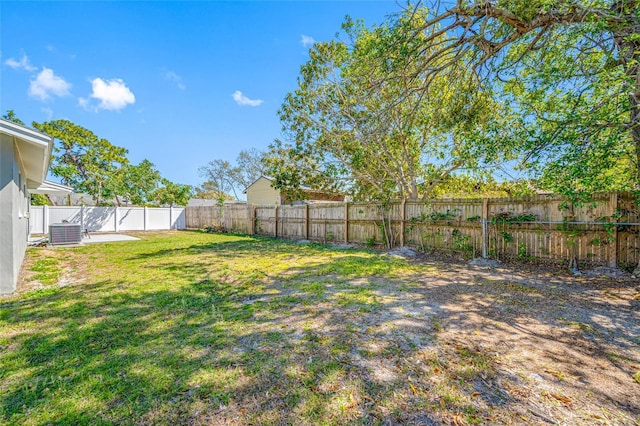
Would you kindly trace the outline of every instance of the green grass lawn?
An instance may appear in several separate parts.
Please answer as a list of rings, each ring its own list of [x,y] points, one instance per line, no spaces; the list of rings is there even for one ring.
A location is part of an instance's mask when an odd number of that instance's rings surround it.
[[[0,302],[0,420],[15,424],[186,423],[190,420],[210,420],[254,393],[259,404],[269,400],[267,407],[236,406],[235,414],[257,422],[280,423],[289,417],[310,423],[318,421],[340,423],[349,412],[353,390],[349,385],[341,392],[319,392],[323,381],[339,383],[347,376],[348,367],[331,356],[341,353],[340,346],[318,341],[309,329],[293,340],[286,326],[293,310],[302,305],[312,312],[314,304],[326,298],[324,288],[333,281],[345,290],[334,295],[338,304],[368,311],[376,307],[375,299],[366,285],[355,291],[344,280],[400,272],[409,267],[402,261],[385,259],[365,251],[335,251],[316,245],[297,245],[278,241],[191,232],[143,234],[140,242],[88,245],[84,247],[51,250],[31,249],[33,279],[46,285],[42,288]],[[71,268],[71,277],[84,282],[74,285],[46,287],[65,273],[65,268]]]
[[[588,411],[609,403],[606,419],[626,423],[634,414],[599,396],[596,383],[589,392],[575,385],[591,405],[576,410],[572,376],[551,358],[544,360],[547,370],[555,372],[539,391],[529,381],[531,360],[518,364],[524,355],[490,340],[504,331],[514,323],[529,327],[540,315],[541,307],[566,300],[542,295],[542,290],[499,280],[459,279],[457,272],[436,263],[413,262],[364,250],[339,250],[316,244],[302,245],[276,240],[192,232],[139,233],[140,241],[89,245],[75,248],[29,249],[22,293],[0,299],[0,424],[337,424],[463,424],[540,422],[534,414],[541,406],[561,419],[600,423],[603,413]],[[600,328],[593,323],[591,335],[553,320],[543,326],[564,327],[553,336],[573,335],[570,347],[578,347],[582,332],[590,340]],[[634,354],[617,357],[619,370],[636,364]],[[625,369],[620,388],[640,385]],[[484,315],[472,324],[466,314]],[[561,393],[552,386],[564,386]]]

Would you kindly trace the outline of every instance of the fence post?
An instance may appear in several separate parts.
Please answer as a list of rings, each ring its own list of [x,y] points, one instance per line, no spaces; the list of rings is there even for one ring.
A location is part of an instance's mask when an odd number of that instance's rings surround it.
[[[309,236],[309,204],[305,204],[305,232],[304,237],[305,235],[305,240],[308,240]]]
[[[618,264],[618,233],[617,226],[616,222],[618,221],[617,213],[618,207],[618,193],[611,193],[609,199],[610,208],[611,214],[611,221],[613,224],[613,235],[609,235],[609,245],[613,244],[613,248],[611,251],[609,259],[609,267],[613,268],[617,268]]]
[[[246,211],[247,219],[247,234],[249,235],[253,235],[251,215],[252,207],[251,209],[251,204],[247,204],[247,213]]]
[[[257,223],[257,209],[255,205],[252,205],[252,225],[253,235],[255,235],[257,231],[256,227]]]
[[[85,229],[84,212],[84,205],[81,205],[80,208],[80,216],[81,230],[84,234]]]
[[[143,208],[143,230],[146,231],[148,227],[148,208],[149,207],[145,206]]]
[[[43,208],[43,234],[48,234],[49,214],[49,210],[47,205],[44,205]]]
[[[349,218],[348,211],[349,213],[348,203],[349,202],[345,201],[344,206],[344,244],[348,244],[349,240],[349,231],[348,233],[349,225]]]
[[[405,240],[405,232],[406,210],[406,200],[404,197],[401,201],[401,205],[400,206],[401,210],[400,215],[401,213],[400,232],[400,247],[404,247],[405,243],[404,238]]]
[[[119,232],[119,222],[120,216],[119,207],[116,206],[114,216],[115,222],[114,226],[115,232]]]
[[[488,198],[483,198],[482,211],[482,258],[488,258]]]
[[[276,204],[274,208],[274,237],[277,238],[278,236],[278,205]]]
[[[174,206],[170,205],[169,210],[169,230],[173,229],[173,207]]]

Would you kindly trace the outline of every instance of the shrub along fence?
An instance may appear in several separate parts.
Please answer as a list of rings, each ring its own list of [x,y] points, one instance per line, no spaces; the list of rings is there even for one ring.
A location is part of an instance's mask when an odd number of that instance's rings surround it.
[[[629,193],[599,194],[590,202],[577,207],[558,196],[540,196],[517,198],[410,200],[392,202],[384,205],[371,203],[324,203],[290,206],[226,205],[222,207],[186,207],[186,228],[204,228],[208,226],[219,226],[230,232],[290,239],[306,239],[321,242],[354,243],[372,246],[383,245],[390,247],[409,245],[422,250],[436,249],[457,252],[468,257],[480,256],[499,259],[541,260],[555,262],[578,262],[582,265],[604,265],[615,267],[631,268],[637,264],[640,257],[640,210]]]
[[[45,234],[49,232],[49,224],[60,223],[65,220],[71,223],[77,223],[90,232],[108,232],[181,229],[186,228],[184,207],[151,208],[143,207],[100,207],[78,206],[30,206],[30,234]]]

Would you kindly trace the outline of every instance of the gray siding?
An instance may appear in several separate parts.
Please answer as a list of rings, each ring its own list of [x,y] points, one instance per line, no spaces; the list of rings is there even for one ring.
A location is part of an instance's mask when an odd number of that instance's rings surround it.
[[[28,193],[26,189],[26,180],[19,167],[13,139],[11,135],[1,134],[0,145],[0,204],[1,208],[0,215],[0,294],[12,293],[15,289],[21,264],[26,250],[29,226],[28,217]]]

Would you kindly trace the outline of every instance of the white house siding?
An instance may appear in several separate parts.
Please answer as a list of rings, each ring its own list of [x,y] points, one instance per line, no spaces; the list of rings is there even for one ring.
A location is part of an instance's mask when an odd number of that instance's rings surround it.
[[[280,191],[271,187],[271,181],[263,177],[262,177],[246,189],[247,201],[248,204],[261,205],[280,205],[281,203]]]
[[[0,141],[0,268],[0,294],[10,293],[14,291],[26,248],[29,227],[28,208],[25,173],[19,166],[12,136],[2,133]]]

